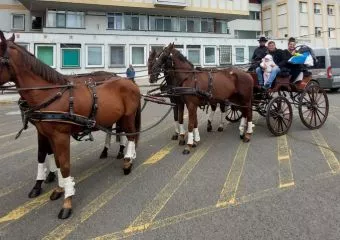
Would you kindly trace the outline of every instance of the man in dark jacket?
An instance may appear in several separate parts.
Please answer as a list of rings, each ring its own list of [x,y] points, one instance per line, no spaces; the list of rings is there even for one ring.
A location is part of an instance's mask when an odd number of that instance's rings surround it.
[[[265,45],[268,40],[267,41],[266,37],[260,37],[259,42],[260,46],[256,48],[251,59],[252,64],[249,70],[250,71],[252,71],[258,67],[262,59],[266,54],[267,50],[267,47]]]
[[[265,86],[263,87],[267,89],[270,88],[277,75],[280,71],[280,68],[283,67],[286,62],[286,61],[283,57],[283,52],[281,49],[277,49],[274,41],[269,41],[268,44],[268,50],[267,54],[268,54],[272,55],[275,65],[271,66],[272,68],[269,78]],[[262,86],[264,82],[263,77],[263,70],[261,67],[257,67],[256,70],[257,75],[259,84]]]

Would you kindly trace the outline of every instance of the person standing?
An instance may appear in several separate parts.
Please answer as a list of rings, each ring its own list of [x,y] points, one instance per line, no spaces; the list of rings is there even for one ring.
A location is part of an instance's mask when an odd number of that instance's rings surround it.
[[[130,64],[126,71],[126,74],[127,78],[128,78],[133,81],[134,81],[135,75],[135,71],[132,65],[133,64]]]
[[[252,64],[249,70],[247,71],[253,71],[258,67],[259,67],[261,61],[265,56],[267,52],[266,42],[268,41],[266,37],[260,37],[259,41],[258,39],[259,44],[259,48],[258,46],[254,51],[253,55],[251,59],[251,64]]]

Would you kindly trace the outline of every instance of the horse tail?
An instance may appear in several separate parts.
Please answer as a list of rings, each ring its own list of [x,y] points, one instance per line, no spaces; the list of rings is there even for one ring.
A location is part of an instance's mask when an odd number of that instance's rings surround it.
[[[140,133],[139,133],[141,129],[141,101],[140,101],[136,112],[135,119],[135,127],[137,134],[135,136],[135,143],[137,147],[138,143]]]

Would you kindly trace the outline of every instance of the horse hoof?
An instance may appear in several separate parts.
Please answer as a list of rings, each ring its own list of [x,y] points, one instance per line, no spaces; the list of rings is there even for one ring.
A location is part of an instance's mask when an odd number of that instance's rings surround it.
[[[244,139],[243,137],[243,142],[247,143],[248,142],[250,141],[251,135],[249,134],[245,134]]]
[[[190,150],[188,149],[184,149],[183,152],[184,155],[186,155],[190,154]]]
[[[62,197],[63,193],[64,192],[61,192],[53,191],[51,195],[50,196],[50,200],[54,201]]]
[[[118,152],[117,157],[115,158],[120,159],[124,158],[124,153],[122,152]]]
[[[185,146],[185,140],[180,140],[179,143],[179,145],[183,146],[184,144]]]
[[[41,194],[42,190],[42,188],[33,188],[28,195],[29,198],[33,198],[37,197]]]
[[[223,127],[219,127],[218,130],[218,132],[222,132],[223,131]]]
[[[240,139],[244,139],[244,135],[240,135]]]
[[[62,208],[59,213],[58,216],[59,219],[66,219],[70,217],[72,213],[72,208]]]
[[[194,142],[191,147],[194,148],[196,148],[197,147],[199,142]]]
[[[100,160],[101,159],[107,158],[108,154],[108,148],[104,147],[104,148],[100,156]]]
[[[174,134],[171,139],[172,140],[178,140],[178,134]]]
[[[132,165],[131,163],[129,167],[124,167],[123,170],[124,171],[124,175],[127,175],[131,173]]]
[[[43,182],[47,184],[50,183],[51,183],[55,181],[56,175],[54,172],[49,172],[49,173],[45,181]]]

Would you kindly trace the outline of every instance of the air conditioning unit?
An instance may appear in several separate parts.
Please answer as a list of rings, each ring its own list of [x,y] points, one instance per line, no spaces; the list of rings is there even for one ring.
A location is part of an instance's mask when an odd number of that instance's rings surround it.
[[[187,0],[154,0],[154,5],[157,6],[165,6],[180,7],[184,7],[188,6]]]

